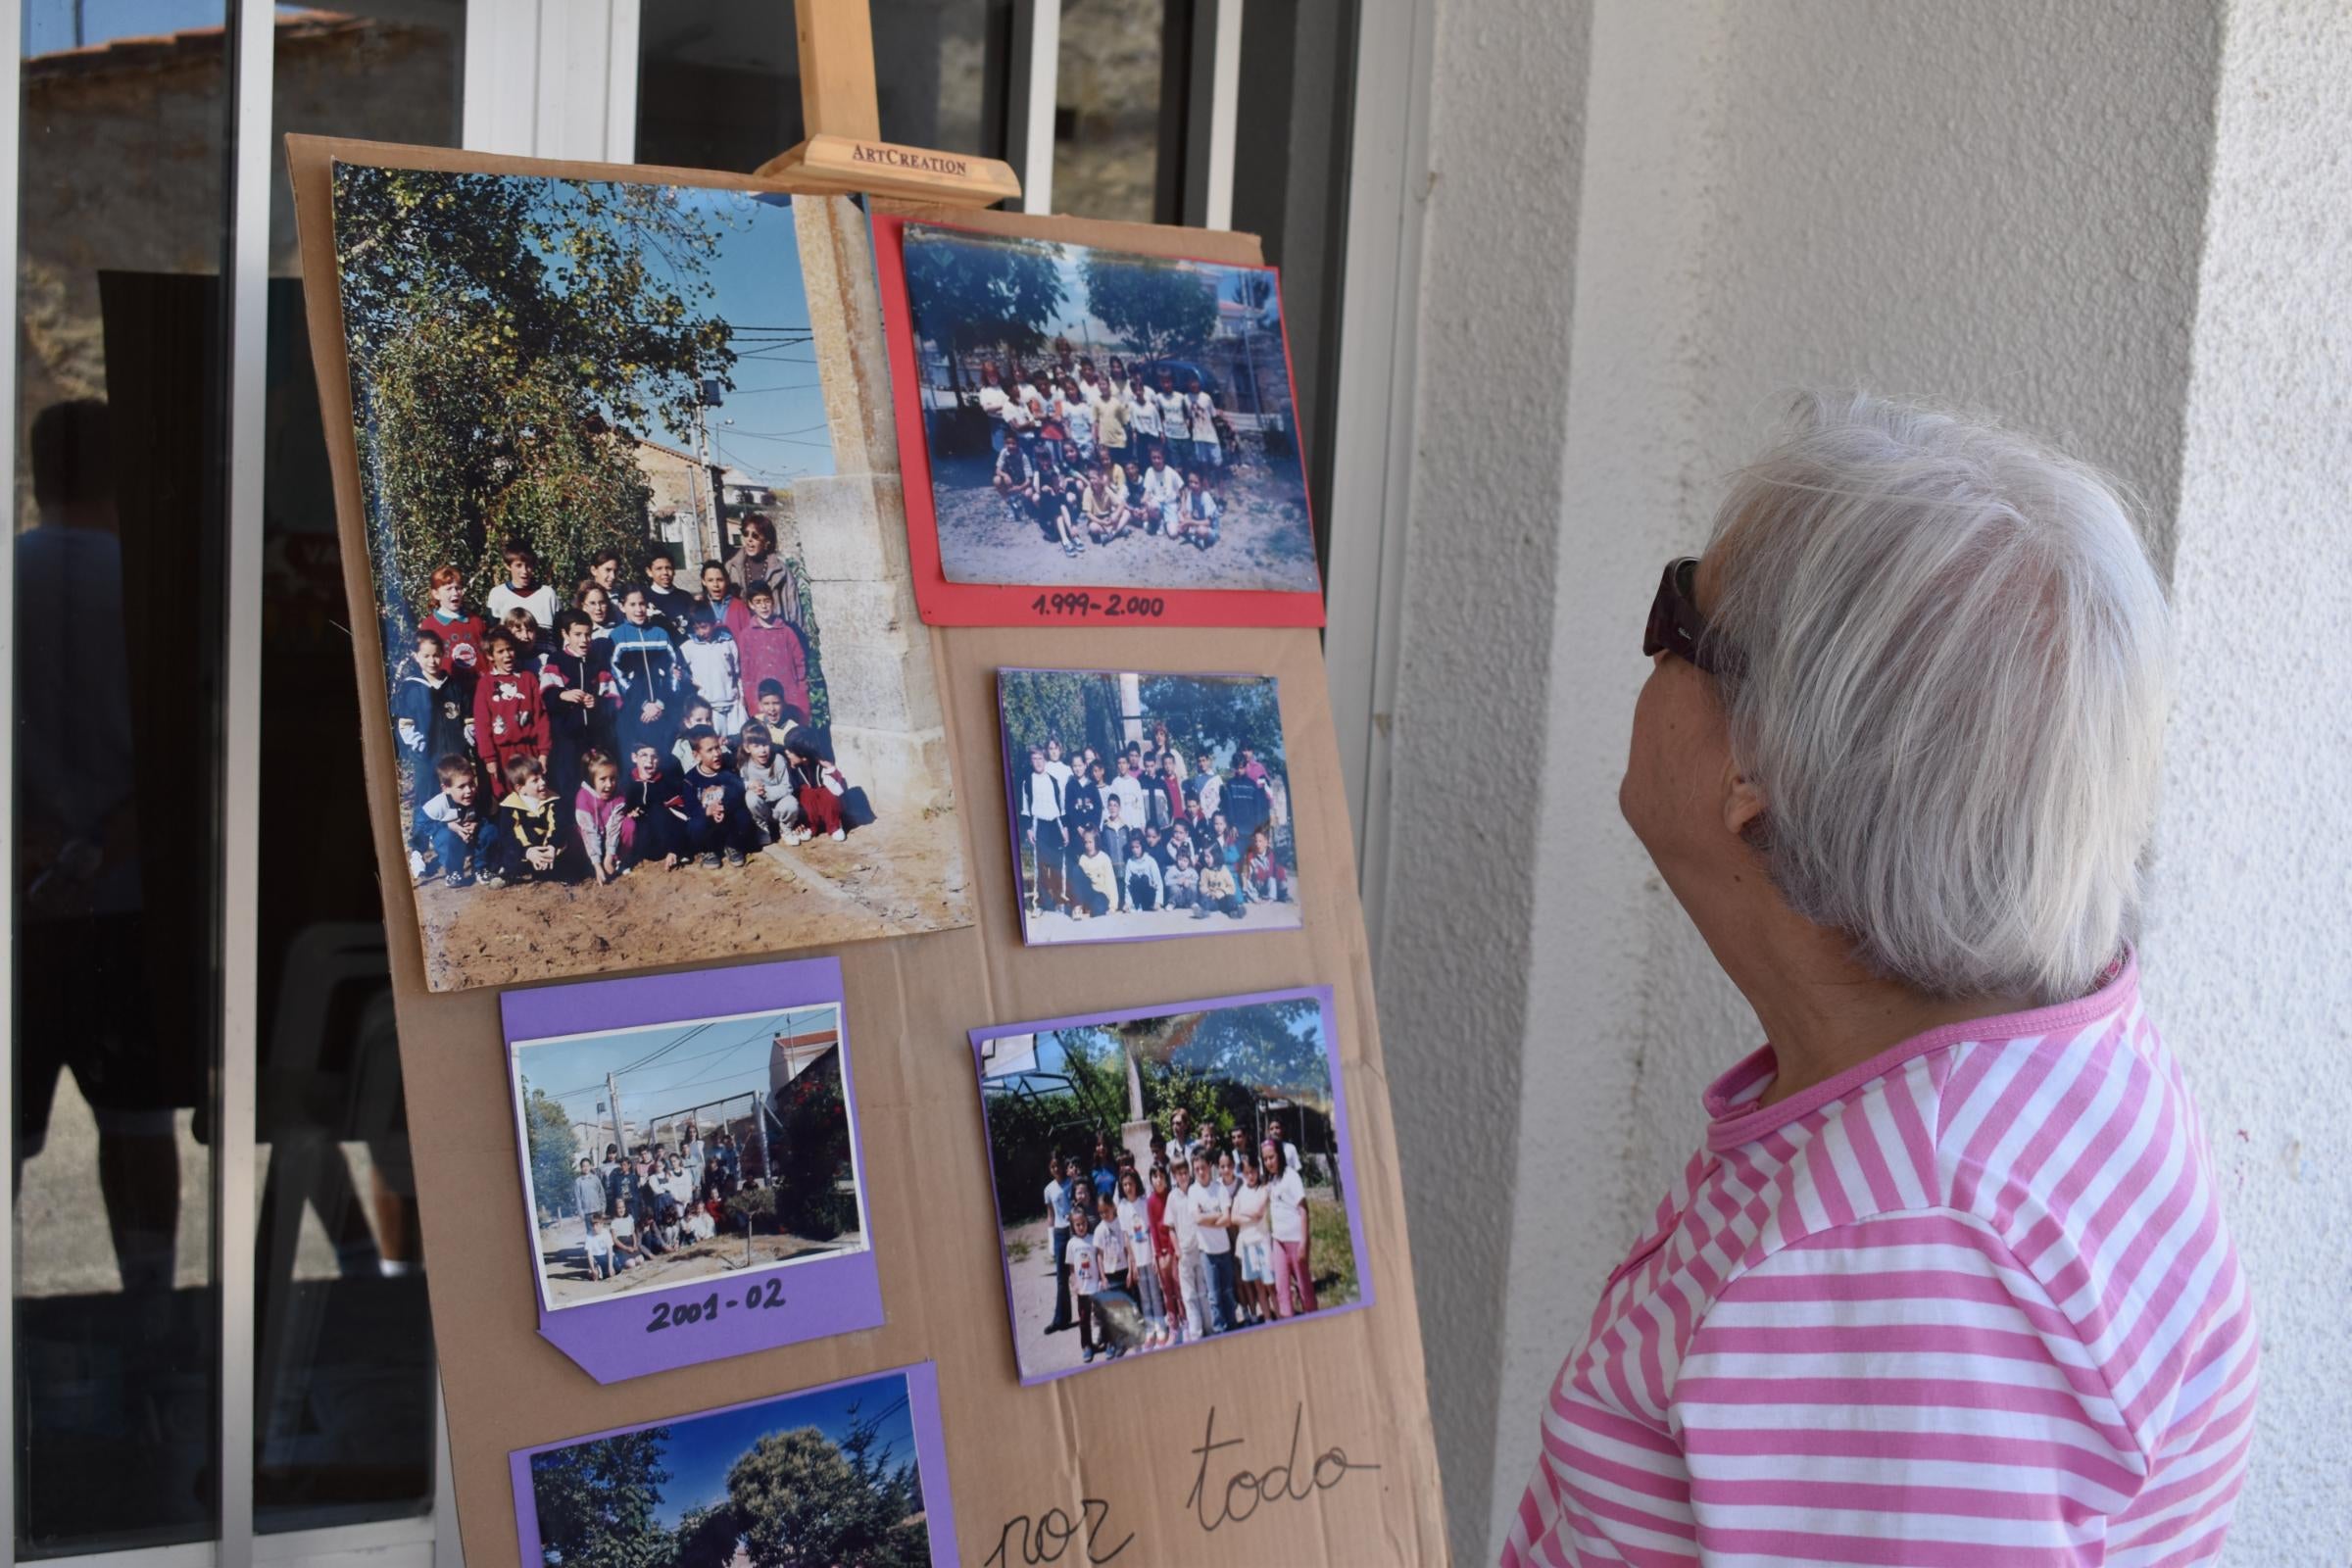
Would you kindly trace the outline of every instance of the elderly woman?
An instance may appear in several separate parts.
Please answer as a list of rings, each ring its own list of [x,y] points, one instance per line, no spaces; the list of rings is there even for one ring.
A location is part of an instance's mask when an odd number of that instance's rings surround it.
[[[1806,403],[1791,437],[1737,478],[1702,558],[1671,564],[1652,607],[1621,810],[1757,1020],[1766,1043],[1706,1091],[1704,1142],[1604,1291],[1589,1330],[1550,1390],[1536,1472],[1519,1507],[1502,1563],[2191,1564],[2216,1558],[2244,1471],[2255,1396],[2256,1329],[2188,1095],[2142,1005],[2133,951],[2168,697],[2168,606],[2123,505],[2098,474],[2004,430],[1929,411],[1856,398]]]

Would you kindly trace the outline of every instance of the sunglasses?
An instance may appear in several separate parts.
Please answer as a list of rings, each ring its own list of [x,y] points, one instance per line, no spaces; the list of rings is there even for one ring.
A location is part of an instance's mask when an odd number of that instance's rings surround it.
[[[1709,674],[1723,675],[1733,662],[1727,649],[1707,641],[1707,622],[1696,607],[1694,587],[1697,558],[1682,557],[1667,564],[1648,613],[1642,644],[1643,657],[1653,657],[1662,652],[1675,655]]]

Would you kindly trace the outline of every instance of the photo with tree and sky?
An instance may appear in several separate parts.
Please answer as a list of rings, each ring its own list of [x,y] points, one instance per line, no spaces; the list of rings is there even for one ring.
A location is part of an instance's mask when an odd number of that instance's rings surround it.
[[[1297,831],[1276,680],[1267,676],[1010,668],[998,671],[999,702],[1015,869],[1026,943],[1130,940],[1300,926]],[[1232,879],[1204,884],[1213,863]],[[1114,835],[1107,800],[1121,799]],[[1089,832],[1102,859],[1085,858]]]
[[[1180,1123],[1195,1151],[1255,1151],[1277,1130],[1302,1183],[1307,1236],[1301,1257],[1313,1291],[1293,1316],[1265,1318],[1274,1327],[1367,1301],[1361,1232],[1349,1205],[1354,1181],[1325,994],[1304,991],[1032,1029],[1017,1026],[974,1034],[1017,1362],[1025,1381],[1053,1377],[1090,1364],[1076,1336],[1052,1329],[1061,1289],[1048,1184],[1074,1158],[1087,1188],[1100,1189],[1097,1167],[1107,1156],[1114,1195],[1125,1168],[1135,1170],[1147,1192]],[[1180,1303],[1163,1298],[1156,1328],[1139,1278],[1100,1310],[1102,1337],[1131,1351],[1202,1342],[1175,1321]]]
[[[397,766],[392,788],[432,987],[441,990],[858,940],[968,923],[948,778],[895,739],[902,721],[878,693],[844,707],[801,545],[802,488],[836,472],[799,238],[811,198],[738,189],[336,163],[333,172],[333,237],[368,557]],[[722,744],[685,809],[697,726],[712,728]],[[859,654],[856,631],[833,627],[836,667]],[[535,796],[514,779],[534,756],[547,776]],[[741,738],[757,721],[764,755]]]
[[[524,1543],[548,1568],[929,1568],[933,1560],[908,1380],[903,1372],[702,1414],[536,1452],[527,1463],[538,1540]]]
[[[908,223],[903,231],[906,280],[918,365],[932,502],[945,575],[955,582],[1317,591],[1319,575],[1276,271]],[[1158,445],[1180,480],[1196,476],[1214,504],[1215,543],[1194,550],[1142,516],[1112,539],[1067,554],[1055,544],[1051,493],[1009,505],[998,480],[1006,426],[985,389],[1022,384],[1041,370],[1054,390],[1064,377],[1080,382],[1091,432],[1128,431],[1123,478],[1131,505],[1140,505],[1151,446]],[[1151,440],[1130,412],[1103,418],[1089,368],[1106,389],[1113,370],[1142,372],[1144,388],[1198,386],[1209,395],[1217,422],[1213,458],[1187,441]],[[1016,441],[1052,489],[1057,476],[1082,485],[1098,462],[1107,474],[1119,455],[1093,437],[1066,429],[1049,464],[1029,427]]]
[[[525,1150],[526,1197],[542,1298],[551,1312],[708,1280],[749,1280],[777,1267],[867,1249],[853,1113],[842,1069],[839,1007],[830,1003],[514,1043],[511,1053],[519,1128]],[[680,1235],[678,1219],[663,1225],[663,1200],[683,1216],[699,1210],[710,1219],[709,1236]],[[638,1246],[621,1257],[610,1237],[624,1227]],[[643,1246],[648,1231],[670,1233],[658,1251]],[[591,1215],[607,1234],[592,1243]]]

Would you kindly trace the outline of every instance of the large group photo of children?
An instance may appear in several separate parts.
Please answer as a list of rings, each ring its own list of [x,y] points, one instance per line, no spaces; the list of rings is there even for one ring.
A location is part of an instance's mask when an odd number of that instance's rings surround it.
[[[867,1244],[853,1149],[855,1129],[842,1067],[839,1009],[825,1004],[514,1043],[512,1064],[542,1298],[551,1311],[725,1275],[749,1276],[798,1260],[863,1250]]]
[[[905,229],[906,284],[922,371],[926,449],[944,572],[950,581],[1315,591],[1319,581],[1278,291],[1272,270],[1173,260],[910,224]]]
[[[789,199],[746,192],[341,167],[336,220],[360,457],[399,775],[403,840],[435,987],[766,950],[962,922],[954,834],[902,815],[901,843],[826,857],[826,849],[878,820],[876,798],[925,781],[853,777],[834,744],[835,714],[807,573],[791,552],[792,477],[832,471],[822,390],[811,368],[813,350]],[[710,414],[725,407],[722,441],[752,440],[736,426],[796,421],[789,468],[735,469],[709,444]]]
[[[1300,925],[1296,833],[1276,682],[1271,677],[1001,668],[998,680],[1010,826],[1025,942],[1033,944],[1131,940]]]
[[[469,612],[459,568],[445,564],[432,574],[434,604],[420,615],[390,694],[395,730],[409,776],[411,875],[456,889],[540,880],[609,882],[640,868],[738,867],[766,844],[834,838],[872,820],[871,809],[837,768],[823,728],[810,722],[812,691],[822,693],[792,567],[773,553],[767,523],[755,517],[731,560],[703,563],[692,595],[676,584],[675,554],[658,546],[626,583],[618,551],[601,550],[564,601],[544,581],[540,557],[521,540],[507,540],[501,555],[511,578],[490,593],[488,618]]]
[[[1016,1354],[1025,1381],[1363,1303],[1354,1220],[1346,1203],[1348,1174],[1323,1006],[1314,995],[1295,995],[1223,1006],[980,1036],[977,1046]]]

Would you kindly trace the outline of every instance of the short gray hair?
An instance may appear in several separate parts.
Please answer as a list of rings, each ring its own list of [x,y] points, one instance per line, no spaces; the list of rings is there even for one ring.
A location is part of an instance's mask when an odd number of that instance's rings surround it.
[[[2168,601],[2116,484],[2093,468],[1987,420],[1859,394],[1801,397],[1788,438],[1738,474],[1718,514],[1710,550],[1719,554],[1708,637],[1728,658],[1722,683],[1735,758],[1766,801],[1758,841],[1779,892],[1800,915],[1851,937],[1870,970],[1944,999],[2020,994],[2047,1003],[2082,995],[2138,930],[2141,860],[2153,828],[2172,671]]]

